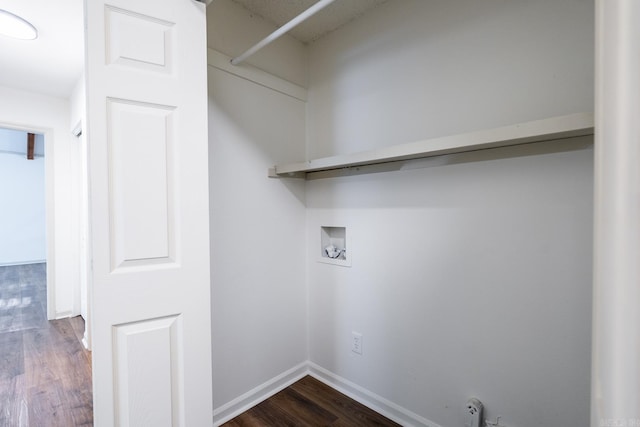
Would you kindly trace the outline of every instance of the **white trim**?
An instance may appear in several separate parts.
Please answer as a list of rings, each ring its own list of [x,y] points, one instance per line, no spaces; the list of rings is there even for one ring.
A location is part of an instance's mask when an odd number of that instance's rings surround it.
[[[0,154],[15,155],[27,157],[27,153],[25,152],[12,151],[6,150],[1,150],[0,148]],[[44,158],[44,155],[42,154],[38,154],[34,153],[34,158]]]
[[[57,312],[56,312],[53,319],[49,319],[51,320],[54,320],[66,318],[74,317],[74,314],[72,310],[65,310],[67,311]]]
[[[86,350],[91,351],[89,335],[89,328],[86,326],[87,324],[85,320],[85,329],[82,340],[81,341]]]
[[[258,386],[218,408],[214,410],[213,415],[214,426],[219,426],[277,393],[302,378],[308,374],[308,362],[303,362]]]
[[[250,65],[243,65],[235,66],[230,63],[232,58],[216,50],[208,48],[208,65],[236,76],[289,96],[305,102],[307,101],[307,89],[266,72]]]
[[[45,170],[46,183],[45,188],[46,207],[45,211],[46,221],[46,230],[47,248],[46,253],[47,307],[47,318],[50,320],[54,318],[57,310],[56,297],[56,293],[57,281],[56,283],[55,236],[56,225],[55,218],[55,188],[56,188],[54,168],[55,162],[54,154],[55,146],[53,130],[49,129],[44,134]]]
[[[41,260],[31,260],[12,262],[4,263],[0,263],[0,266],[15,266],[22,265],[37,264],[46,263],[46,262],[45,258]]]
[[[640,312],[637,305],[640,295],[640,206],[637,199],[640,192],[640,176],[638,172],[640,123],[638,119],[640,112],[640,62],[637,57],[640,46],[640,28],[637,23],[640,12],[640,3],[636,0],[596,0],[595,132],[594,260],[591,395],[591,426],[614,425],[638,425],[640,419]]]
[[[442,427],[441,426],[390,401],[358,385],[327,370],[312,362],[308,362],[309,370],[310,375],[334,389],[346,395],[356,401],[386,417],[404,426]]]
[[[345,267],[352,267],[351,259],[347,256],[347,259],[335,259],[327,257],[323,257],[321,256],[316,259],[317,262],[331,265],[335,265]]]
[[[57,319],[55,291],[56,286],[55,275],[55,198],[54,149],[55,145],[54,140],[54,132],[53,128],[46,128],[28,124],[5,122],[0,120],[0,127],[40,134],[44,136],[45,178],[45,210],[46,232],[46,278],[47,300],[47,320]]]

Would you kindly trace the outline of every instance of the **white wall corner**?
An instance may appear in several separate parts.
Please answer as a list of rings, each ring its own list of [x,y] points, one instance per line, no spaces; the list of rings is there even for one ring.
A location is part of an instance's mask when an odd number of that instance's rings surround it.
[[[231,64],[232,58],[216,50],[208,48],[208,65],[278,92],[305,102],[307,101],[307,89],[303,87],[255,67],[245,64],[236,66]]]
[[[308,374],[308,362],[304,362],[280,374],[227,403],[218,408],[214,409],[213,416],[214,426],[219,426],[253,407],[294,383]]]
[[[438,424],[408,410],[352,382],[333,373],[310,361],[305,361],[258,386],[218,408],[214,409],[213,416],[214,427],[220,426],[262,402],[306,376],[309,375],[374,411],[404,426],[437,427],[443,427]]]

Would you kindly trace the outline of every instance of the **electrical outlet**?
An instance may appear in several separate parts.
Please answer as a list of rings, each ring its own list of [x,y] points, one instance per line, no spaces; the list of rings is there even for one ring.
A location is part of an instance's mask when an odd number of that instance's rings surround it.
[[[362,334],[352,331],[352,352],[362,355]]]

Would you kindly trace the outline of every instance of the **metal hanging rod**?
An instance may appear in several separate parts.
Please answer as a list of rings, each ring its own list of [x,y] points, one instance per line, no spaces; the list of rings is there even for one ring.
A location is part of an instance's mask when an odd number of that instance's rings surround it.
[[[246,59],[290,30],[319,11],[335,1],[336,0],[321,0],[316,3],[298,15],[290,21],[283,25],[259,42],[237,57],[236,57],[231,60],[231,64],[238,65]]]

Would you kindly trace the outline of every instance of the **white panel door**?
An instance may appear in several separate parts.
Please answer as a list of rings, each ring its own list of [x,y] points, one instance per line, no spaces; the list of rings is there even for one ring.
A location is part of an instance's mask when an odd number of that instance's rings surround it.
[[[92,323],[95,425],[143,427],[180,426],[206,426],[212,424],[211,359],[208,207],[206,48],[205,6],[192,0],[86,0],[87,100],[87,130],[90,164],[92,245]]]

